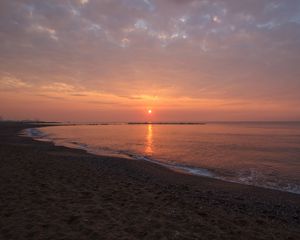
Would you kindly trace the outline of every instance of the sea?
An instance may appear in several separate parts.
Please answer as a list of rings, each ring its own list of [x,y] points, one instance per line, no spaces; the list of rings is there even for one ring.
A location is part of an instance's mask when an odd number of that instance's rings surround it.
[[[225,181],[257,186],[300,194],[300,122],[210,122],[205,124],[177,123],[162,123],[158,124],[154,123],[113,123],[77,124],[27,129],[26,135],[42,141],[52,141],[57,145],[83,149],[93,154],[122,157],[143,161],[150,161],[167,167],[173,170],[206,177],[219,179]]]

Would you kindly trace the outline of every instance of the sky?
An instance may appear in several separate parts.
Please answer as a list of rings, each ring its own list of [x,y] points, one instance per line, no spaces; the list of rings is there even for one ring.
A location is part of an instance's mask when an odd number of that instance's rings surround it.
[[[49,121],[193,121],[300,120],[300,0],[294,0],[138,0],[53,0],[49,1],[33,0],[0,0],[0,115],[4,119],[36,119]],[[148,109],[152,109],[152,114],[148,114]]]

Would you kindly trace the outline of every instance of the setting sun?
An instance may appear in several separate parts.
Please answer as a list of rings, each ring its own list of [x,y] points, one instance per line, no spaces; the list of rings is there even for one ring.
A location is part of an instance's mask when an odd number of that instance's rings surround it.
[[[152,110],[150,108],[148,111],[148,114],[152,114]]]

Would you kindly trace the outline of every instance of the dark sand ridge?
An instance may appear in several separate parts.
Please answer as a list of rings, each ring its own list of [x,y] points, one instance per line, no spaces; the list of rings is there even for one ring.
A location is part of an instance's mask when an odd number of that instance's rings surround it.
[[[17,135],[22,129],[36,126],[28,123],[0,123],[0,239],[300,239],[300,195],[231,183],[203,177],[191,176],[173,172],[163,167],[149,162],[97,156],[92,155],[80,150],[56,147],[52,143],[40,142]]]

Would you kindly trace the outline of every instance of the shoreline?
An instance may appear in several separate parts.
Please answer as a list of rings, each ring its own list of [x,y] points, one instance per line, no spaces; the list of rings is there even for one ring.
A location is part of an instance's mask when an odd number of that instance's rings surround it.
[[[56,146],[63,146],[72,149],[78,149],[83,150],[87,153],[95,155],[101,157],[110,157],[123,158],[133,160],[144,161],[148,162],[167,168],[167,169],[177,173],[196,176],[199,177],[205,177],[210,178],[229,183],[234,183],[266,189],[274,190],[278,191],[291,193],[300,195],[298,188],[294,189],[290,187],[288,188],[273,187],[261,185],[257,185],[237,180],[229,180],[217,174],[212,170],[195,166],[178,164],[171,164],[159,161],[159,160],[147,157],[148,156],[133,154],[135,153],[120,153],[116,150],[106,154],[100,151],[94,150],[90,148],[85,144],[79,144],[72,142],[68,142],[64,144],[56,144],[54,139],[48,138],[44,133],[41,128],[47,127],[68,126],[70,125],[63,124],[59,125],[58,123],[55,125],[48,125],[31,128],[23,129],[22,131],[31,130],[21,134],[23,134],[28,137],[32,138],[33,140],[40,141],[52,142]],[[126,123],[129,124],[150,124],[148,123]],[[155,124],[161,124],[160,122]],[[177,122],[172,124],[178,124]],[[166,124],[171,124],[169,123],[163,123]],[[185,124],[190,124],[189,122]],[[86,124],[87,126],[91,124]],[[196,123],[199,124],[203,123]]]
[[[0,197],[1,202],[0,237],[15,239],[26,236],[30,239],[64,238],[69,239],[79,238],[84,239],[96,238],[103,239],[202,239],[271,239],[296,239],[300,237],[300,196],[296,194],[235,183],[221,181],[216,179],[179,173],[151,162],[94,155],[78,149],[56,146],[51,142],[40,142],[17,134],[23,129],[43,126],[25,123],[0,123],[1,160],[0,171],[1,192]]]

